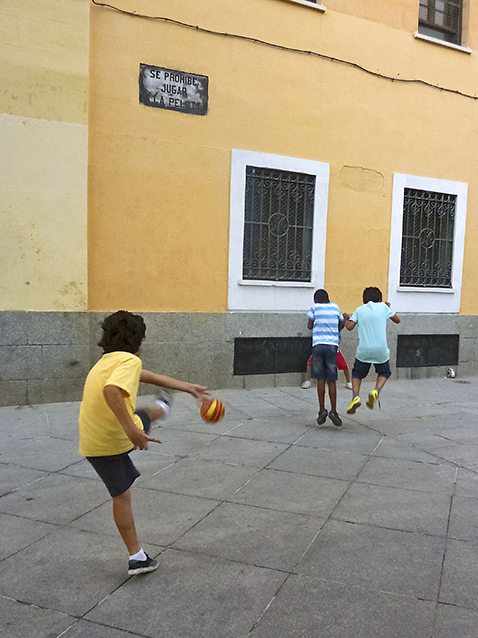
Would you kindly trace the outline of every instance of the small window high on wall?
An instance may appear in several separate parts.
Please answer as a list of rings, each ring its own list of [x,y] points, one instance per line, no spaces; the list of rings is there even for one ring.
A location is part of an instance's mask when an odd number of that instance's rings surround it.
[[[418,32],[423,35],[458,45],[462,45],[462,26],[463,0],[420,0],[419,7],[419,23]]]

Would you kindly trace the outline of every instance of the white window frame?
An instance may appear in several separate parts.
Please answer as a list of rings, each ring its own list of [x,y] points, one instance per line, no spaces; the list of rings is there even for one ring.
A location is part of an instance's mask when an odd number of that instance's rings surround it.
[[[326,7],[319,1],[321,0],[317,0],[317,3],[307,0],[286,0],[287,2],[291,2],[296,4],[300,4],[309,8],[315,9],[321,11],[319,12],[324,12],[326,11]]]
[[[472,53],[472,49],[467,46],[469,38],[469,20],[470,4],[471,0],[463,0],[462,6],[461,27],[461,43],[460,45],[448,42],[439,38],[435,38],[431,35],[425,35],[418,30],[413,34],[415,38],[421,40],[436,44],[457,50],[468,54]]]
[[[389,276],[388,300],[393,310],[406,313],[458,313],[460,309],[466,218],[468,184],[460,182],[395,173],[393,183],[392,217],[391,222]],[[404,188],[409,188],[457,195],[456,203],[452,271],[452,289],[400,287],[400,270],[402,235],[404,192]]]
[[[307,310],[312,304],[312,294],[315,289],[323,287],[324,283],[327,211],[330,168],[326,163],[309,160],[243,150],[233,149],[231,165],[230,224],[228,295],[228,310],[285,311]],[[311,282],[280,282],[243,279],[243,243],[244,233],[246,165],[310,174],[316,177],[314,204],[314,220],[312,242]]]

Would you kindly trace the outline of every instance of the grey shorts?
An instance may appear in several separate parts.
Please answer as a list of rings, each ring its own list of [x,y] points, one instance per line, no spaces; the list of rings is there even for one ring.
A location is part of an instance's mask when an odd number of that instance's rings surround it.
[[[318,344],[313,347],[312,353],[311,378],[320,380],[324,380],[330,383],[337,381],[337,356],[338,346],[325,344]]]

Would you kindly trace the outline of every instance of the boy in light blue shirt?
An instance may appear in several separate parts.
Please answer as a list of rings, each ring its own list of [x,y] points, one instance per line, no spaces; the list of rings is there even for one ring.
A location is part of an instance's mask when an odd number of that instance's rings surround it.
[[[391,374],[389,361],[390,353],[387,343],[386,332],[386,323],[389,318],[396,324],[400,323],[400,319],[397,314],[392,311],[388,303],[383,303],[380,289],[373,287],[368,287],[363,292],[363,305],[358,307],[352,315],[344,314],[345,327],[350,331],[358,325],[359,340],[352,375],[352,385],[353,397],[348,409],[347,414],[354,414],[357,408],[361,406],[359,395],[362,379],[366,377],[372,364],[374,364],[377,377],[375,389],[368,395],[367,407],[373,409],[379,398],[380,392]]]

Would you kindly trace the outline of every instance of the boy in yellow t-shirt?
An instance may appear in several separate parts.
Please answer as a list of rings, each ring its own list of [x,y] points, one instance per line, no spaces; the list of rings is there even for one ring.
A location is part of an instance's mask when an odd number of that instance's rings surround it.
[[[139,545],[132,511],[130,486],[140,474],[128,455],[134,449],[147,450],[149,442],[162,443],[148,435],[151,421],[165,417],[169,410],[168,400],[157,401],[157,407],[135,411],[135,402],[140,381],[168,389],[186,392],[201,402],[207,395],[205,387],[143,370],[140,356],[146,329],[142,316],[119,310],[105,319],[102,325],[103,335],[98,345],[104,349],[104,355],[91,370],[86,379],[79,417],[80,440],[79,447],[80,454],[86,457],[105,484],[112,498],[114,521],[129,553],[128,575],[133,575],[152,571],[158,567],[158,561],[149,557]]]

